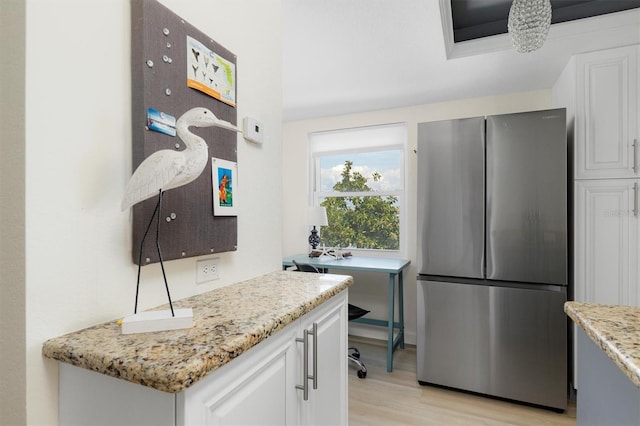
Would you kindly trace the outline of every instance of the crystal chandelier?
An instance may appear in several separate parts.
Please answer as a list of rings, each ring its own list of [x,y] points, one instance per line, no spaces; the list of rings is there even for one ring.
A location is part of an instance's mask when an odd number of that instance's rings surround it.
[[[550,0],[514,0],[510,9],[508,20],[508,31],[512,39],[513,45],[517,52],[525,53],[534,51],[542,47],[546,39],[550,27],[552,11]]]

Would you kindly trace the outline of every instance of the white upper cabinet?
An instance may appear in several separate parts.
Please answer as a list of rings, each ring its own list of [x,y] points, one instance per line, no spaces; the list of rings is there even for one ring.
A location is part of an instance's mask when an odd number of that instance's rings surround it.
[[[638,67],[638,45],[630,46],[584,54],[576,56],[575,167],[575,179],[623,178],[640,176],[640,148],[638,138],[638,104],[639,100],[638,89],[639,72]]]

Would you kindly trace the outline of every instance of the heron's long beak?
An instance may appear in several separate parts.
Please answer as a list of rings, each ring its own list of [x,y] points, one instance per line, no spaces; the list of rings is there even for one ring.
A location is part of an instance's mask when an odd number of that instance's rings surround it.
[[[212,124],[211,126],[219,127],[230,130],[240,133],[243,131],[236,126],[227,121],[222,120],[218,119],[217,122]]]

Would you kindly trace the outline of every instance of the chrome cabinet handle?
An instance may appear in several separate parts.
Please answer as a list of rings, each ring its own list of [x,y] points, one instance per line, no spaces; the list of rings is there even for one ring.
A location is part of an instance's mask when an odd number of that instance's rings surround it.
[[[313,388],[314,390],[318,388],[317,380],[318,372],[317,366],[318,364],[318,325],[314,321],[312,328],[313,332],[308,333],[314,335],[313,342],[314,340],[313,349],[313,374],[310,378],[313,382]],[[637,196],[636,199],[637,201]]]
[[[638,197],[639,193],[639,186],[638,182],[635,182],[634,185],[634,216],[638,216],[639,214],[639,201]]]
[[[296,338],[296,342],[303,342],[303,385],[296,385],[296,389],[300,389],[303,390],[303,400],[306,401],[308,400],[308,391],[309,393],[308,384],[308,338],[309,332],[305,328],[303,338]]]
[[[634,153],[634,162],[633,169],[635,174],[638,174],[640,170],[639,171],[638,162],[638,140],[636,139],[635,138],[633,143]]]
[[[296,389],[303,390],[303,400],[307,402],[309,391],[308,380],[311,379],[313,383],[313,390],[318,388],[317,382],[318,346],[317,338],[318,334],[318,325],[314,322],[312,327],[312,331],[305,329],[303,334],[303,338],[296,338],[296,341],[303,343],[303,374],[302,372],[303,381],[303,385],[296,385]],[[313,347],[312,351],[313,361],[313,374],[309,375],[309,345],[308,347],[309,339],[309,335],[313,335]]]

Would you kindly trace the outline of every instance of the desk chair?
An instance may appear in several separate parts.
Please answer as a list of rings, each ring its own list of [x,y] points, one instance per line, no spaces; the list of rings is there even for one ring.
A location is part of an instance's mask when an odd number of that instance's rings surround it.
[[[366,367],[360,358],[360,353],[356,347],[348,347],[348,359],[359,367],[357,374],[359,378],[363,379],[367,376],[367,371]],[[354,305],[348,304],[348,320],[350,321],[362,317],[371,311],[363,309]],[[296,268],[295,271],[321,273],[318,268],[311,264],[299,263],[294,260],[293,262]]]

